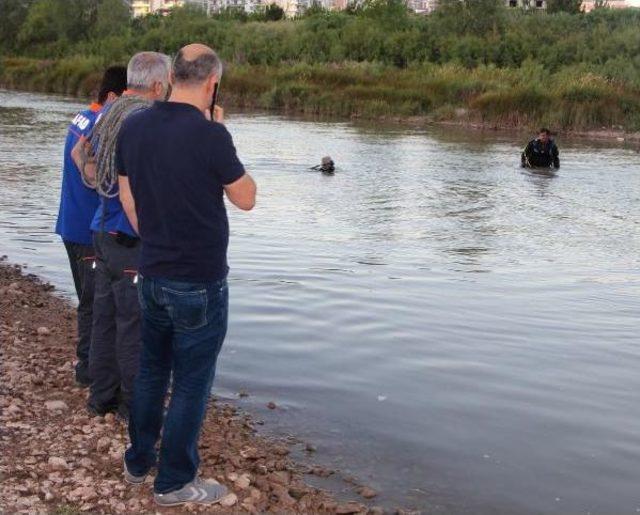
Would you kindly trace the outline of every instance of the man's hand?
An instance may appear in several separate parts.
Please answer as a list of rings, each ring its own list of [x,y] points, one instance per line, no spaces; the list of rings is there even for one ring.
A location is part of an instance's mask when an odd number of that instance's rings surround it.
[[[251,176],[247,172],[243,176],[231,184],[224,186],[225,193],[230,202],[240,209],[247,211],[251,210],[255,206],[257,186]]]
[[[223,124],[224,122],[224,109],[220,106],[216,104],[214,107],[213,120],[214,121]],[[210,121],[212,121],[211,110],[207,109],[204,114],[205,114],[205,118]]]
[[[71,151],[71,157],[87,184],[94,188],[95,188],[96,178],[96,164],[91,145],[85,137],[81,137]]]
[[[119,198],[125,213],[132,227],[137,234],[139,234],[138,221],[135,205],[135,201],[131,190],[129,180],[127,176],[118,175],[119,191]]]
[[[215,121],[222,124],[224,123],[224,109],[220,106],[215,104],[214,109],[214,121]]]

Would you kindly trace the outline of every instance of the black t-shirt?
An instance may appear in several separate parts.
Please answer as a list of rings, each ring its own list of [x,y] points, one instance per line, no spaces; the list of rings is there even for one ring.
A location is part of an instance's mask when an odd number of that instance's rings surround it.
[[[229,232],[227,216],[223,198],[223,186],[234,182],[245,174],[243,165],[239,160],[230,134],[222,124],[209,122],[197,108],[189,104],[173,102],[156,102],[152,107],[128,117],[119,133],[116,152],[116,165],[120,175],[128,176],[135,202],[142,244],[139,268],[142,274],[150,277],[197,282],[208,282],[225,278],[228,272],[227,251]]]

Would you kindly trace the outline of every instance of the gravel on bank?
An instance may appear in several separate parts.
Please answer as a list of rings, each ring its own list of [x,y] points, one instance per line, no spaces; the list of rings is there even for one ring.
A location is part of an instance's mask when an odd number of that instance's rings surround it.
[[[90,418],[85,409],[87,392],[74,384],[75,311],[67,301],[52,294],[53,287],[30,275],[25,277],[19,267],[0,262],[0,513],[144,513],[155,512],[178,513],[203,511],[225,513],[384,513],[383,509],[356,502],[339,502],[327,492],[304,483],[304,473],[323,473],[322,468],[309,468],[295,463],[289,456],[290,449],[284,443],[270,440],[257,434],[248,415],[241,414],[232,406],[211,401],[200,444],[202,477],[216,479],[232,490],[221,505],[210,507],[191,505],[177,509],[160,509],[153,503],[151,478],[142,486],[127,485],[122,478],[122,459],[127,442],[126,427],[111,415]]]

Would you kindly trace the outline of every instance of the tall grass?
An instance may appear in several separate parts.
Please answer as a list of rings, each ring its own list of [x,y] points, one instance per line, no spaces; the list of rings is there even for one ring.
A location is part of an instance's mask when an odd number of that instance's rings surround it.
[[[90,7],[96,3],[73,0],[74,10],[65,10],[71,0],[37,0],[23,4],[21,22],[0,24],[0,52],[20,57],[6,58],[0,68],[0,82],[6,86],[89,96],[95,90],[102,69],[108,64],[125,63],[136,50],[153,50],[173,54],[184,44],[198,40],[217,49],[227,64],[221,97],[227,104],[316,115],[371,118],[390,117],[421,117],[431,120],[483,123],[490,126],[529,126],[547,124],[559,129],[591,129],[620,126],[628,130],[640,130],[640,9],[597,9],[587,14],[552,14],[504,8],[504,0],[439,0],[440,8],[427,17],[409,13],[403,0],[362,0],[357,8],[341,12],[325,12],[318,8],[296,19],[269,22],[228,12],[212,19],[189,9],[177,9],[169,17],[153,16],[129,21],[127,13],[108,30],[108,21],[92,14]]]
[[[529,62],[518,68],[498,68],[493,65],[483,65],[470,70],[458,64],[422,64],[401,69],[381,64],[348,62],[338,64],[314,65],[302,63],[274,66],[265,65],[231,64],[225,74],[221,98],[224,104],[247,108],[268,109],[319,116],[333,116],[375,119],[389,117],[423,117],[427,120],[442,121],[478,122],[495,127],[531,127],[543,124],[566,130],[583,130],[620,127],[630,131],[640,130],[640,89],[585,70],[562,70],[555,73],[536,73]],[[18,58],[5,59],[0,69],[0,83],[9,87],[87,96],[95,93],[104,63],[98,58],[73,57],[53,61]]]

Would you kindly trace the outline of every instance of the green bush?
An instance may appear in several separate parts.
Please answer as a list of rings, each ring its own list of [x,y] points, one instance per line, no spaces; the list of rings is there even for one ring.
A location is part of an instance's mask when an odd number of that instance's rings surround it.
[[[0,6],[12,15],[0,17],[0,51],[6,56],[0,67],[0,82],[8,86],[86,95],[93,91],[105,66],[125,62],[138,50],[154,50],[172,54],[185,44],[197,40],[216,48],[227,64],[220,98],[235,105],[302,112],[312,114],[368,117],[391,116],[424,116],[430,119],[466,119],[496,125],[538,125],[542,122],[569,129],[621,125],[632,131],[640,128],[640,9],[597,9],[588,14],[575,14],[576,0],[556,0],[548,13],[505,8],[502,0],[440,0],[440,9],[427,17],[409,12],[402,0],[368,0],[351,5],[345,12],[331,12],[315,6],[295,19],[280,19],[280,12],[273,8],[249,15],[231,9],[210,18],[193,9],[178,9],[169,16],[152,16],[128,21],[119,0],[0,0]]]

